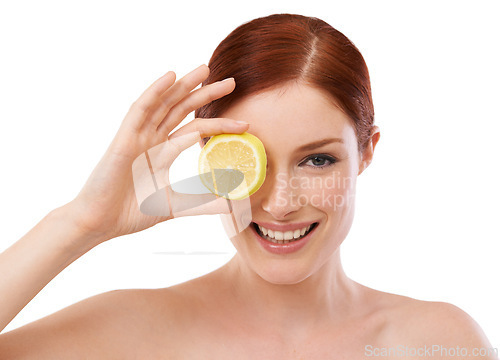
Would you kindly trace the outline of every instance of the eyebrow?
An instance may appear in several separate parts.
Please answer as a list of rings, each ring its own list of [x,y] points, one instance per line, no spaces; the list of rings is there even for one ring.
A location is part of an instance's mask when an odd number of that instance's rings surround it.
[[[344,143],[343,139],[339,138],[329,138],[320,140],[307,144],[303,145],[298,148],[297,147],[297,151],[307,151],[315,149],[324,146],[328,144],[337,142],[342,143]]]

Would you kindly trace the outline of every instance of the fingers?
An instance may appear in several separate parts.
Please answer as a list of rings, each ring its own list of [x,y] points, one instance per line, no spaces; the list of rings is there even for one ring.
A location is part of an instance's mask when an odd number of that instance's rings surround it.
[[[180,136],[183,136],[192,133],[197,133],[202,138],[209,136],[213,136],[224,133],[243,133],[248,129],[249,125],[248,123],[242,122],[227,118],[208,118],[210,119],[197,118],[182,127],[170,135],[168,139],[172,140]]]
[[[236,86],[233,77],[210,84],[193,91],[193,90],[207,78],[209,74],[209,69],[206,65],[202,65],[175,82],[175,73],[170,71],[153,83],[139,98],[132,106],[124,122],[127,125],[137,132],[143,129],[149,129],[155,132],[161,138],[166,138],[171,131],[179,125],[188,114],[204,105],[224,96],[232,92]]]
[[[135,191],[139,204],[152,193],[169,185],[169,168],[182,151],[201,141],[203,137],[212,136],[223,133],[242,133],[248,128],[249,124],[245,123],[240,123],[232,119],[222,118],[217,118],[213,119],[197,119],[187,124],[172,134],[168,140],[149,149],[140,155],[134,160],[132,168]]]
[[[208,77],[210,71],[207,65],[202,65],[189,73],[179,80],[170,88],[160,96],[157,106],[152,113],[151,119],[149,119],[150,127],[156,130],[172,107],[174,106],[188,95],[195,88],[200,84]]]
[[[198,142],[202,140],[200,133],[196,131],[193,131],[180,136],[174,139],[170,139],[163,143],[163,145],[159,154],[159,159],[165,166],[169,168],[174,161],[180,154],[180,153]]]
[[[146,215],[155,216],[166,216],[170,218],[188,216],[221,214],[227,231],[234,236],[248,227],[251,222],[252,215],[249,197],[237,201],[229,200],[210,193],[203,193],[205,189],[199,175],[181,181],[169,186],[169,168],[177,156],[184,150],[201,140],[201,134],[197,131],[189,131],[187,124],[182,130],[186,134],[181,134],[181,129],[176,133],[175,137],[146,151],[135,160],[133,166],[133,177],[135,190],[140,211]],[[199,119],[190,123],[192,129],[199,128],[205,136],[215,135],[223,131],[235,133],[244,131],[248,124],[235,124],[235,120],[227,119]]]
[[[143,123],[147,118],[153,107],[157,106],[160,96],[175,83],[176,75],[174,72],[170,71],[158,79],[147,89],[143,93],[132,105],[129,112],[124,122],[130,126],[137,130],[141,127]]]
[[[203,106],[232,92],[235,87],[235,82],[233,78],[227,78],[227,79],[210,84],[192,92],[171,108],[165,107],[159,108],[154,116],[162,119],[157,129],[158,132],[167,135],[190,113]]]
[[[170,71],[153,83],[132,105],[126,120],[130,122],[130,126],[136,130],[139,130],[145,126],[156,129],[163,119],[165,114],[160,118],[158,108],[167,111],[188,94],[204,80],[209,76],[209,69],[207,65],[202,65],[175,82],[175,73]]]

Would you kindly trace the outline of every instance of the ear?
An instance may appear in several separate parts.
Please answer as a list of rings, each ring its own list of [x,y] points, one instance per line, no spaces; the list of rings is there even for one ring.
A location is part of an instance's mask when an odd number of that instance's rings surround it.
[[[360,159],[358,175],[360,175],[370,164],[373,158],[374,151],[380,137],[380,129],[375,124],[372,128],[371,135],[367,145],[365,149],[361,155],[361,159]]]

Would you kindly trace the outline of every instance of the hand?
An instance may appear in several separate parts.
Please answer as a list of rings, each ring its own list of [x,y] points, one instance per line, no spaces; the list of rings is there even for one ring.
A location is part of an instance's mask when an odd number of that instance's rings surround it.
[[[193,91],[200,83],[208,77],[209,69],[206,65],[202,65],[179,80],[175,82],[175,73],[169,71],[155,82],[134,102],[122,123],[115,137],[101,160],[92,173],[78,196],[67,205],[75,224],[80,231],[92,235],[101,242],[112,238],[142,230],[173,217],[165,215],[153,216],[141,213],[134,189],[134,181],[132,171],[134,160],[149,149],[155,148],[157,155],[170,154],[162,164],[165,184],[168,184],[168,168],[181,151],[193,144],[199,139],[223,133],[241,133],[247,130],[249,124],[239,123],[233,120],[224,118],[210,119],[195,119],[171,134],[170,133],[189,113],[200,107],[233,91],[235,86],[234,78],[228,79],[205,86]],[[220,198],[211,205],[212,209],[204,208],[209,213],[216,213],[221,210],[222,201],[227,209],[226,199]]]

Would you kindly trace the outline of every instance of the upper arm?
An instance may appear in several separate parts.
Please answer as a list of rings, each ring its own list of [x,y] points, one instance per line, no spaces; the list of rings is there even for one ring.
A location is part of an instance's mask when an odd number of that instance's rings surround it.
[[[115,290],[88,298],[43,318],[6,333],[0,335],[0,359],[75,359],[124,358],[123,353],[132,351],[131,342],[127,339],[134,334],[134,322],[140,321],[140,316],[132,311],[131,304],[127,299],[127,290]]]

